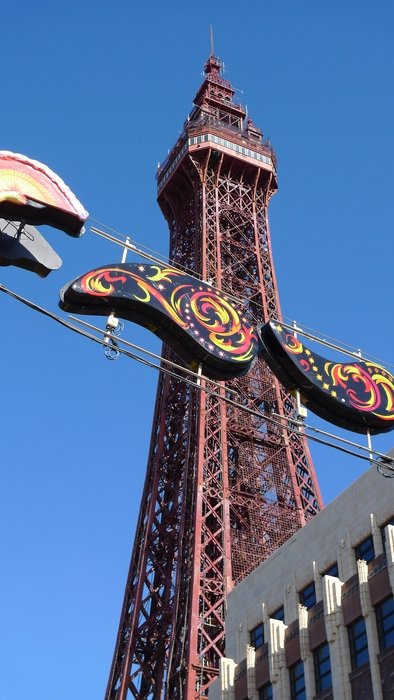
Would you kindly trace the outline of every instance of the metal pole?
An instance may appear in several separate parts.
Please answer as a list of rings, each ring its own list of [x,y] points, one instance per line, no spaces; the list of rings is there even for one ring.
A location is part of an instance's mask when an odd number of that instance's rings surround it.
[[[372,460],[373,460],[372,443],[370,430],[368,429],[366,433],[367,437],[367,443],[369,451],[369,458]],[[372,461],[371,463],[372,466]]]
[[[196,383],[200,388],[201,384],[202,368],[202,365],[201,362],[198,366],[197,375],[197,379]]]
[[[302,414],[304,414],[304,410],[302,410],[301,403],[300,393],[297,389],[296,391],[295,397],[296,399],[296,403],[297,417],[300,421],[306,417]],[[294,337],[297,338],[297,324],[295,320],[293,320],[292,324],[294,331]],[[301,430],[301,426],[299,429]]]
[[[125,244],[125,246],[123,250],[121,262],[122,264],[126,262],[127,253],[129,249],[128,247],[130,243],[130,241],[129,237],[126,237]]]

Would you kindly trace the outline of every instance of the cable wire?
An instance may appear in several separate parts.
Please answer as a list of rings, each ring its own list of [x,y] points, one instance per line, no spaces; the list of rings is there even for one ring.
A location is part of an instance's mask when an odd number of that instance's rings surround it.
[[[198,281],[202,281],[202,276],[197,272],[179,262],[167,258],[160,253],[133,240],[130,235],[124,234],[91,217],[90,220],[95,222],[117,235],[125,239],[125,240],[121,241],[94,226],[91,227],[91,232],[104,238],[145,258],[162,265],[170,265],[176,269],[188,274],[193,277]],[[394,364],[372,355],[361,355],[359,351],[349,344],[335,338],[329,336],[304,324],[300,323],[300,329],[297,321],[297,332],[304,336],[335,349],[345,354],[353,357],[357,357],[365,361],[374,361],[386,367],[394,367]],[[247,307],[250,303],[248,299],[238,297],[224,287],[220,290],[237,303]],[[283,321],[281,321],[285,327],[289,328],[294,330],[293,324],[293,320],[287,317],[282,314]],[[240,261],[239,263],[246,274],[255,281],[250,271]],[[254,300],[253,305],[258,308],[263,309],[262,305]],[[215,285],[209,282],[209,283],[215,290]],[[129,243],[125,242],[129,239]]]
[[[174,369],[187,373],[196,379],[196,385],[199,386],[199,382],[202,378],[221,391],[223,387],[221,383],[203,376],[162,356],[152,352],[120,337],[117,337],[117,342],[125,345],[167,364]],[[371,449],[367,446],[362,446],[354,442],[323,430],[307,424],[294,418],[289,419],[276,413],[271,413],[267,420],[272,420],[273,416],[279,421],[289,421],[300,428],[304,428],[338,441],[357,448],[369,453]],[[76,317],[70,315],[69,318],[99,333],[106,333],[101,328]],[[267,419],[266,414],[256,411],[239,403],[234,403],[235,407],[239,408],[245,412],[249,412],[256,417],[263,417]],[[226,386],[226,394],[232,394],[235,396],[239,396],[238,390],[233,390]],[[231,403],[226,397],[220,396],[220,398],[226,402]],[[161,369],[157,365],[153,364],[151,366],[157,369]],[[386,456],[381,453],[375,453],[384,458]],[[281,426],[283,429],[283,422]]]
[[[191,376],[195,377],[196,381],[201,379],[201,375],[189,368],[186,368],[163,356],[148,350],[137,345],[118,336],[117,335],[116,343],[121,343],[128,347],[132,347],[132,348],[158,360],[163,363],[168,365],[183,372],[187,371]],[[75,316],[69,315],[69,318],[97,332],[106,333],[102,329]],[[214,380],[210,379],[209,381],[218,388],[221,389],[223,386]],[[227,392],[236,395],[238,392],[226,387]]]
[[[339,437],[305,424],[293,418],[282,417],[275,413],[274,417],[248,407],[209,388],[209,384],[219,385],[206,377],[199,378],[195,381],[180,375],[171,369],[156,364],[122,347],[117,347],[120,353],[160,372],[167,374],[179,381],[183,381],[198,390],[215,397],[235,408],[265,421],[290,433],[302,434],[308,439],[369,462],[377,466],[394,472],[394,460],[386,455]],[[104,337],[100,338],[74,325],[50,311],[0,284],[0,290],[33,310],[50,318],[66,328],[102,346],[107,347],[107,340],[108,332],[98,329]],[[363,451],[368,451],[369,455],[363,455],[341,446],[333,444],[323,439],[310,434],[310,431],[329,436],[340,442],[354,446]],[[197,375],[186,368],[176,364],[176,369],[180,368],[185,374]],[[118,338],[117,342],[128,342]],[[141,351],[152,354],[148,351],[141,349]],[[166,360],[171,365],[176,363]],[[201,385],[199,379],[203,379],[203,383]]]

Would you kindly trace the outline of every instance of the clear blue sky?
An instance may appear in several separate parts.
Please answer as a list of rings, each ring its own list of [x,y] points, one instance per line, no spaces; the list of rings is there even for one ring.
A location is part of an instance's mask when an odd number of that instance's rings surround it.
[[[390,1],[276,2],[128,2],[23,0],[2,8],[1,147],[36,158],[52,167],[71,187],[94,218],[166,254],[168,242],[167,226],[156,204],[155,170],[175,141],[202,79],[202,66],[209,52],[209,24],[214,26],[215,51],[226,63],[226,73],[256,124],[269,136],[278,156],[279,190],[270,207],[270,223],[283,314],[393,363],[393,200],[394,182],[393,5]],[[1,613],[0,662],[3,700],[96,700],[103,697],[116,634],[143,480],[157,378],[155,372],[124,358],[108,363],[100,348],[1,295],[2,347]],[[48,237],[63,258],[63,267],[45,280],[17,268],[1,268],[0,281],[56,312],[59,289],[65,282],[95,266],[119,260],[119,250],[89,233],[77,241],[56,230],[47,230]],[[325,502],[329,501],[366,469],[366,463],[311,445]],[[161,346],[150,334],[129,323],[124,337],[156,350]],[[374,439],[374,446],[383,453],[394,445],[393,434]],[[310,415],[310,423],[331,429]]]

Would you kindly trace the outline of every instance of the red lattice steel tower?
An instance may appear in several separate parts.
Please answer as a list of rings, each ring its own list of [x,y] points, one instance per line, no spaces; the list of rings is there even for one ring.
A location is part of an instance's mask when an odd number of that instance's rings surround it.
[[[321,509],[321,498],[310,456],[302,433],[289,433],[270,420],[275,412],[291,420],[295,415],[295,405],[262,360],[258,360],[246,376],[225,384],[213,396],[212,383],[203,379],[200,389],[166,374],[160,375],[146,479],[106,700],[163,700],[207,698],[209,685],[218,673],[219,659],[224,653],[224,614],[226,593]],[[245,302],[245,313],[255,325],[281,316],[272,257],[267,214],[269,199],[277,189],[274,153],[240,105],[234,102],[234,89],[221,75],[220,61],[211,54],[205,66],[205,78],[195,98],[194,107],[175,146],[158,172],[158,201],[170,227],[170,260]],[[234,391],[238,408],[223,401],[230,389]],[[166,348],[164,356],[178,359]]]

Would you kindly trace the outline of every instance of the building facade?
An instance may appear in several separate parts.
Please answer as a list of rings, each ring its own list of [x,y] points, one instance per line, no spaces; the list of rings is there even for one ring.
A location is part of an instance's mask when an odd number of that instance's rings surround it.
[[[228,597],[226,619],[226,657],[221,660],[220,678],[210,689],[208,700],[394,700],[394,480],[384,478],[371,468],[333,501],[317,516],[273,554],[232,591]],[[394,450],[389,454],[394,459]]]

